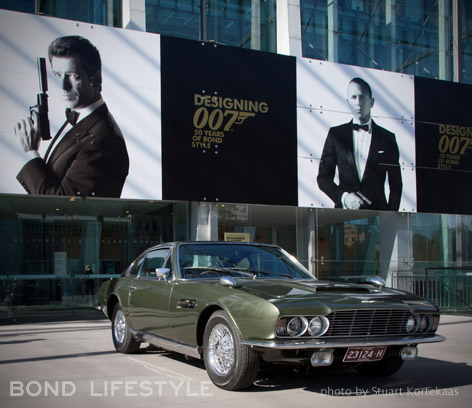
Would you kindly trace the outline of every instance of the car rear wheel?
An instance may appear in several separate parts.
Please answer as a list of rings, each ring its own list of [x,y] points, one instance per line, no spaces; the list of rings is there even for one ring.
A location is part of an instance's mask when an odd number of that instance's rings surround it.
[[[259,366],[259,356],[252,351],[249,347],[241,344],[241,339],[238,331],[229,317],[224,311],[216,311],[210,318],[204,331],[203,351],[205,366],[209,376],[213,383],[219,387],[226,390],[239,390],[247,388],[251,386],[256,378]]]
[[[112,319],[112,336],[115,349],[119,352],[127,354],[136,353],[140,346],[140,342],[137,341],[132,334],[126,322],[125,316],[121,307],[118,303],[114,309]]]
[[[378,376],[385,377],[393,374],[399,370],[402,366],[404,362],[400,356],[393,357],[388,357],[376,362],[368,362],[362,363],[355,367],[358,372],[362,374],[374,376]]]

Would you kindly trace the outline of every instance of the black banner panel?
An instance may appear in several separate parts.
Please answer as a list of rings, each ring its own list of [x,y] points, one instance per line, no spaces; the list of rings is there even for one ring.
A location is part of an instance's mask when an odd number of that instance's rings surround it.
[[[162,161],[163,183],[163,200],[172,200],[251,203],[256,204],[297,205],[297,135],[296,112],[296,59],[292,57],[161,36]]]
[[[416,148],[417,200],[417,208],[418,212],[470,214],[472,198],[472,117],[470,113],[470,102],[472,98],[472,86],[461,84],[415,77]]]

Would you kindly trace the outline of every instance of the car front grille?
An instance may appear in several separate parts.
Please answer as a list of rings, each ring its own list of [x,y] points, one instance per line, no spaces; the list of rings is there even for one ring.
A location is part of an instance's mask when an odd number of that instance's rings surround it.
[[[403,335],[406,334],[406,323],[411,314],[410,310],[395,309],[378,309],[366,310],[354,310],[336,311],[331,313],[326,316],[330,322],[329,329],[322,337],[344,337],[367,336]]]

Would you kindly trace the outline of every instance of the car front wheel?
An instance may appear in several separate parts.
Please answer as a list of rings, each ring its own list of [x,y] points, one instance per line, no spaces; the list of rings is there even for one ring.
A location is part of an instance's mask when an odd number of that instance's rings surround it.
[[[238,331],[229,317],[224,311],[216,311],[210,318],[204,332],[203,350],[205,366],[209,376],[213,383],[219,387],[226,390],[239,390],[247,388],[251,386],[256,378],[259,366],[259,356],[252,351],[249,347],[241,344],[241,339]]]
[[[127,354],[136,353],[140,346],[140,342],[137,341],[132,334],[127,324],[124,313],[120,305],[118,303],[114,309],[112,320],[112,336],[114,345],[117,351],[123,353]]]

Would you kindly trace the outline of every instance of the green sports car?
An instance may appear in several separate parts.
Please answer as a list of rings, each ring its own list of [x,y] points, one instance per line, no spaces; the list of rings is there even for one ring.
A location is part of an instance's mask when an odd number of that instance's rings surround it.
[[[428,301],[408,293],[386,288],[382,279],[374,278],[366,284],[350,284],[320,281],[316,279],[294,258],[278,246],[250,243],[210,242],[177,242],[155,246],[148,249],[135,259],[120,277],[104,282],[99,291],[99,303],[103,311],[112,322],[112,337],[116,350],[123,353],[135,353],[142,343],[148,343],[164,349],[203,359],[209,376],[216,386],[229,390],[238,390],[250,387],[257,377],[261,363],[309,365],[314,367],[339,366],[353,367],[361,373],[376,375],[390,375],[397,371],[404,362],[416,358],[418,344],[444,341],[444,337],[435,334],[439,324],[439,312],[437,307]]]

